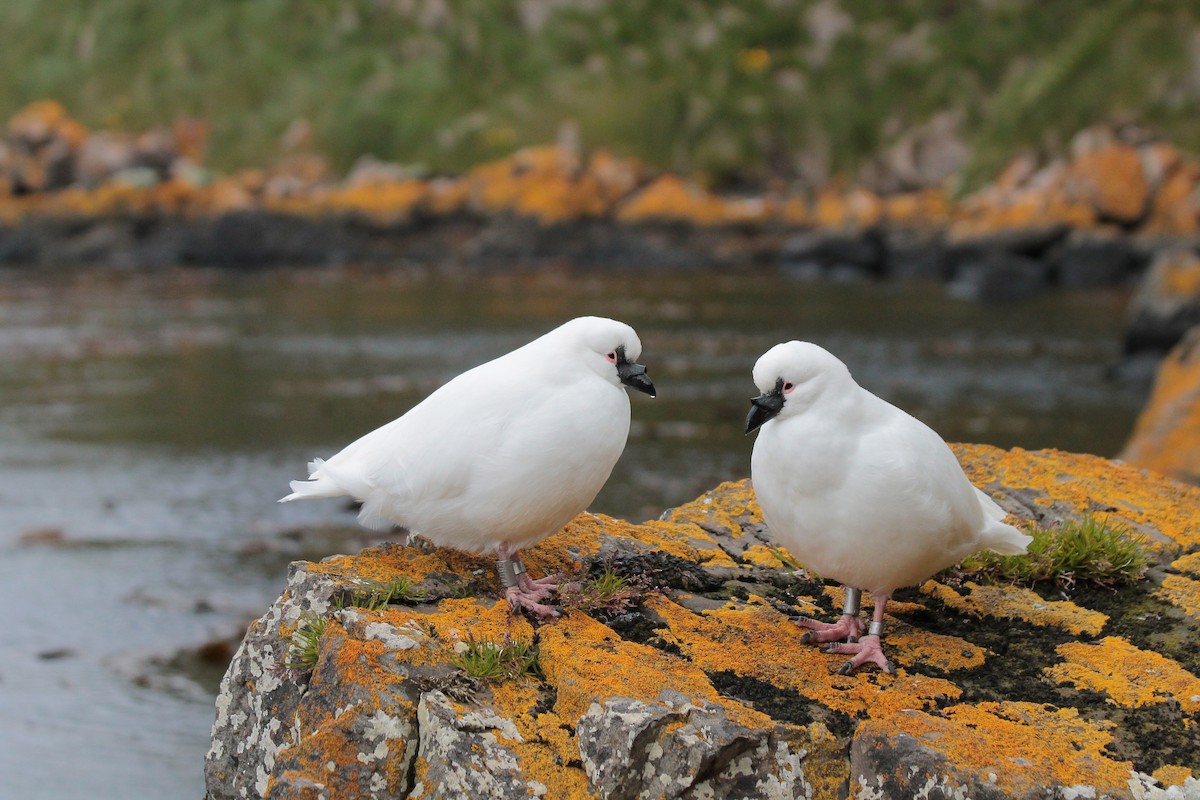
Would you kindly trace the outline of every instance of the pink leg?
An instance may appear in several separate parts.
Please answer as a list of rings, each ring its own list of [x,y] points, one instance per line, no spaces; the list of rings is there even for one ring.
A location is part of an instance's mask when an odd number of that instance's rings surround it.
[[[853,656],[837,672],[842,675],[849,675],[862,665],[869,663],[876,664],[884,673],[894,674],[894,667],[884,656],[881,645],[884,611],[889,595],[876,595],[872,620],[868,634],[857,642],[837,643],[829,645],[824,651],[828,653],[849,654]]]
[[[825,623],[808,617],[798,616],[791,619],[799,626],[808,629],[801,640],[804,644],[841,641],[856,642],[863,631],[864,625],[858,616],[861,598],[861,590],[851,587],[844,587],[845,599],[842,616],[837,623]]]
[[[560,615],[555,609],[540,602],[550,594],[551,587],[541,585],[531,579],[521,570],[514,569],[514,563],[519,564],[518,551],[510,551],[508,543],[502,542],[498,548],[498,556],[497,569],[506,598],[513,609],[523,608],[528,611],[535,617],[542,620],[555,618]]]
[[[801,616],[793,617],[792,621],[801,627],[808,629],[800,640],[805,644],[844,641],[855,642],[862,633],[864,628],[862,620],[856,615],[843,614],[837,623],[827,623]]]

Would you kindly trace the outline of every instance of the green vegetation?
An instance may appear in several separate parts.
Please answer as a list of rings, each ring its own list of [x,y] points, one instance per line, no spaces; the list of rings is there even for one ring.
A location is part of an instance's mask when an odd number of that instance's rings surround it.
[[[634,604],[644,592],[643,588],[630,579],[620,575],[609,568],[598,576],[580,583],[577,588],[560,590],[559,601],[561,606],[568,609],[577,609],[587,613],[599,613],[610,616],[622,612]]]
[[[307,610],[301,617],[298,625],[292,637],[291,645],[283,663],[284,668],[302,673],[310,673],[315,667],[320,653],[320,639],[324,634],[329,620],[327,616],[317,614]]]
[[[470,677],[495,681],[505,679],[514,679],[529,675],[540,675],[540,667],[537,660],[538,656],[535,646],[531,642],[507,640],[501,643],[470,638],[461,647],[462,651],[456,654],[452,663],[463,671]]]
[[[1066,589],[1081,584],[1108,586],[1132,583],[1142,578],[1150,561],[1142,539],[1123,526],[1087,516],[1078,521],[1069,521],[1055,528],[1036,527],[1030,530],[1033,540],[1026,555],[1006,556],[986,551],[976,554],[949,572],[962,579],[981,580],[995,583],[1006,582],[1029,585],[1052,582]]]
[[[386,582],[363,580],[356,582],[354,591],[339,596],[334,599],[334,607],[338,609],[349,607],[363,608],[369,610],[380,610],[393,603],[410,604],[422,602],[427,599],[428,593],[419,587],[409,578],[402,576],[394,580]]]
[[[389,604],[396,603],[412,604],[426,599],[428,593],[419,588],[408,577],[402,577],[386,582],[364,580],[358,581],[352,591],[347,591],[332,598],[332,609],[337,610],[352,607],[375,611],[385,609]],[[310,610],[303,613],[292,637],[292,642],[283,664],[286,669],[307,673],[314,669],[319,656],[320,640],[324,634],[329,621],[329,616],[316,614]]]
[[[278,156],[282,133],[299,118],[312,125],[314,148],[330,156],[340,171],[362,153],[434,170],[459,170],[522,145],[551,141],[566,120],[576,123],[584,146],[604,145],[662,167],[697,174],[713,183],[852,169],[902,132],[950,108],[962,114],[962,129],[975,154],[974,173],[987,175],[1021,147],[1061,147],[1076,130],[1102,121],[1125,120],[1152,126],[1186,148],[1200,149],[1196,34],[1200,5],[1162,0],[1013,0],[997,3],[932,0],[752,0],[714,3],[662,0],[561,4],[546,0],[332,0],[297,4],[283,0],[231,0],[200,4],[176,0],[8,0],[0,6],[0,120],[34,99],[56,98],[89,127],[139,130],[187,116],[210,122],[209,162],[220,169],[267,164]]]

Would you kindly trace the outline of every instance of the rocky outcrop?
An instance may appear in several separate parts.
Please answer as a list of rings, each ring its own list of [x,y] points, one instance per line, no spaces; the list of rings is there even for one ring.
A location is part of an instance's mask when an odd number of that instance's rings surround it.
[[[1192,247],[1171,247],[1157,254],[1131,300],[1127,313],[1125,344],[1127,351],[1156,350],[1164,352],[1172,347],[1190,329],[1200,323],[1200,256]]]
[[[1070,582],[1031,588],[976,583],[952,572],[901,594],[890,607],[888,642],[897,673],[835,674],[843,659],[803,644],[788,614],[834,615],[841,591],[804,571],[767,539],[750,485],[728,484],[640,526],[587,513],[527,554],[531,572],[565,571],[581,578],[623,576],[638,591],[588,601],[594,582],[564,597],[565,616],[538,626],[506,610],[488,559],[435,548],[388,545],[315,563],[295,562],[282,596],[249,630],[222,683],[206,770],[208,798],[481,797],[613,798],[1190,797],[1199,791],[1200,751],[1195,735],[1200,705],[1200,490],[1093,456],[960,445],[956,450],[971,478],[1017,517],[1048,524],[1089,515],[1122,524],[1143,537],[1157,564],[1146,579],[1119,589]],[[487,677],[470,677],[467,655],[516,644],[529,645],[537,660]],[[407,594],[388,603],[363,600],[365,591],[401,580]],[[308,669],[291,667],[304,640],[310,643]],[[322,621],[320,637],[297,636]]]
[[[1119,457],[1132,464],[1154,470],[1179,480],[1200,484],[1200,327],[1194,327],[1161,363],[1150,399],[1138,418],[1133,433]],[[1200,273],[1200,261],[1195,266]]]
[[[735,195],[716,193],[680,175],[656,174],[639,162],[598,149],[585,154],[573,143],[527,148],[459,175],[428,177],[399,165],[365,159],[340,180],[314,152],[289,152],[272,166],[219,176],[200,167],[205,128],[195,121],[137,135],[84,129],[56,102],[35,103],[15,116],[0,143],[0,263],[159,265],[181,263],[236,265],[376,263],[485,268],[564,262],[583,267],[658,266],[780,266],[806,275],[844,277],[919,277],[953,281],[955,294],[986,299],[1020,297],[1058,286],[1070,288],[1128,284],[1164,244],[1192,243],[1200,234],[1200,164],[1166,143],[1136,132],[1098,128],[1077,135],[1068,157],[1041,164],[1030,156],[1018,157],[994,182],[961,199],[947,189],[964,160],[951,117],[939,118],[872,164],[870,183],[830,180],[821,187],[773,185]]]

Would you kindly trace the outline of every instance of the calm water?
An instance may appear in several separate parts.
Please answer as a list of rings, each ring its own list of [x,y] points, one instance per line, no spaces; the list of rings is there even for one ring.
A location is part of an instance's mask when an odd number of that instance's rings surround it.
[[[560,274],[464,279],[337,271],[242,275],[190,270],[154,273],[0,271],[0,601],[6,609],[0,642],[0,798],[197,798],[203,794],[201,772],[218,672],[174,655],[238,630],[278,594],[288,560],[355,550],[365,542],[347,526],[354,518],[337,501],[275,504],[311,456],[329,456],[348,441],[396,416],[448,378],[582,313],[617,317],[638,328],[659,397],[632,396],[634,425],[625,456],[592,510],[638,519],[689,499],[720,480],[746,476],[752,440],[740,433],[753,387],[748,373],[759,354],[778,341],[807,337],[845,359],[860,383],[923,419],[950,440],[1116,453],[1142,401],[1141,390],[1106,383],[1103,369],[1117,359],[1123,295],[1099,294],[1052,297],[1015,305],[986,306],[950,300],[940,286],[805,283],[777,276],[664,274],[567,277]]]

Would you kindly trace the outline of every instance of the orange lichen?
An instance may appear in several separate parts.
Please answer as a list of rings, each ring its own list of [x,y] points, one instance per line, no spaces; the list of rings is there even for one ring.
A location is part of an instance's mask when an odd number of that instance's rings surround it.
[[[498,735],[498,741],[515,751],[525,780],[538,782],[547,788],[546,796],[553,798],[590,798],[586,773],[578,764],[579,747],[565,728],[566,721],[553,712],[533,713],[540,697],[538,689],[530,685],[506,682],[492,688],[492,706],[499,715],[512,720],[521,738],[514,741]]]
[[[752,565],[774,569],[789,569],[793,566],[780,555],[786,555],[786,551],[776,550],[763,545],[753,545],[743,550],[740,557],[743,562]]]
[[[381,225],[392,225],[409,219],[413,213],[429,196],[429,187],[426,182],[415,180],[367,182],[340,187],[329,192],[320,198],[322,209],[330,212],[351,214]]]
[[[1200,395],[1200,334],[1191,333],[1179,343],[1161,363],[1151,396],[1138,418],[1133,433],[1120,456],[1128,462],[1180,479],[1193,481],[1200,477]],[[1167,289],[1170,293],[1184,297],[1200,298],[1200,260],[1190,255],[1193,267],[1188,274],[1196,285]],[[1183,271],[1175,270],[1169,274],[1180,275]]]
[[[1139,707],[1175,700],[1185,713],[1193,714],[1200,710],[1200,680],[1176,663],[1155,652],[1139,649],[1121,637],[1107,637],[1093,644],[1071,642],[1058,646],[1057,651],[1066,661],[1046,668],[1044,673],[1053,680],[1104,693],[1118,706]]]
[[[1145,210],[1149,196],[1149,187],[1142,171],[1141,157],[1137,148],[1123,144],[1112,145],[1080,155],[1072,165],[1072,178],[1086,194],[1101,215],[1123,222],[1133,222],[1140,218]]]
[[[1169,565],[1174,569],[1194,576],[1200,579],[1200,551],[1188,554],[1179,557]]]
[[[863,671],[849,677],[831,674],[846,658],[828,656],[817,648],[801,643],[802,630],[768,605],[730,606],[701,614],[695,614],[665,598],[653,598],[646,604],[667,622],[668,628],[661,632],[680,648],[694,664],[708,671],[732,670],[739,675],[751,677],[794,690],[803,696],[834,709],[856,716],[887,715],[906,708],[928,708],[943,700],[957,698],[961,693],[959,688],[944,679],[906,675],[903,670],[893,676]],[[911,650],[897,648],[892,655],[899,664],[910,663]],[[937,647],[930,639],[922,646]]]
[[[1175,606],[1194,618],[1200,619],[1200,581],[1182,575],[1165,575],[1160,586],[1154,592],[1155,596]]]
[[[623,640],[609,628],[583,615],[575,614],[540,629],[541,664],[547,681],[558,692],[554,711],[570,724],[575,724],[593,704],[617,697],[629,698],[654,703],[662,690],[667,688],[689,697],[721,703],[731,720],[756,729],[775,725],[769,718],[734,701],[721,698],[699,665],[654,648]]]
[[[1074,634],[1097,635],[1109,620],[1105,614],[1079,606],[1069,601],[1049,601],[1030,590],[1014,586],[982,586],[969,581],[963,584],[968,594],[961,594],[951,587],[931,580],[921,587],[921,592],[936,598],[955,610],[980,618],[985,617],[1021,619],[1036,625],[1057,627]]]
[[[1093,514],[1098,520],[1124,523],[1161,544],[1166,540],[1187,548],[1200,547],[1200,487],[1164,481],[1158,476],[1121,463],[1090,455],[1069,453],[1053,449],[1030,451],[1019,448],[1004,450],[986,445],[960,444],[952,446],[974,484],[984,487],[1032,490],[1052,499],[1054,503],[1073,510],[1080,515]]]
[[[913,710],[863,722],[857,735],[885,741],[904,734],[944,755],[959,773],[971,774],[978,784],[993,784],[999,792],[1009,796],[1040,796],[1047,787],[1084,785],[1093,787],[1098,795],[1126,796],[1132,763],[1113,760],[1104,753],[1112,740],[1111,723],[1083,720],[1076,710],[1019,702],[987,702],[974,705],[956,705],[945,709],[940,716]],[[907,784],[911,777],[908,773],[892,776]],[[897,769],[907,770],[907,764],[900,764]]]
[[[1151,776],[1165,787],[1178,786],[1183,785],[1187,779],[1195,777],[1192,770],[1182,766],[1174,765],[1165,765],[1155,770]]]
[[[712,225],[727,221],[725,205],[722,199],[677,176],[665,175],[656,180],[617,206],[616,218],[625,221],[665,220],[690,222],[701,225]]]

